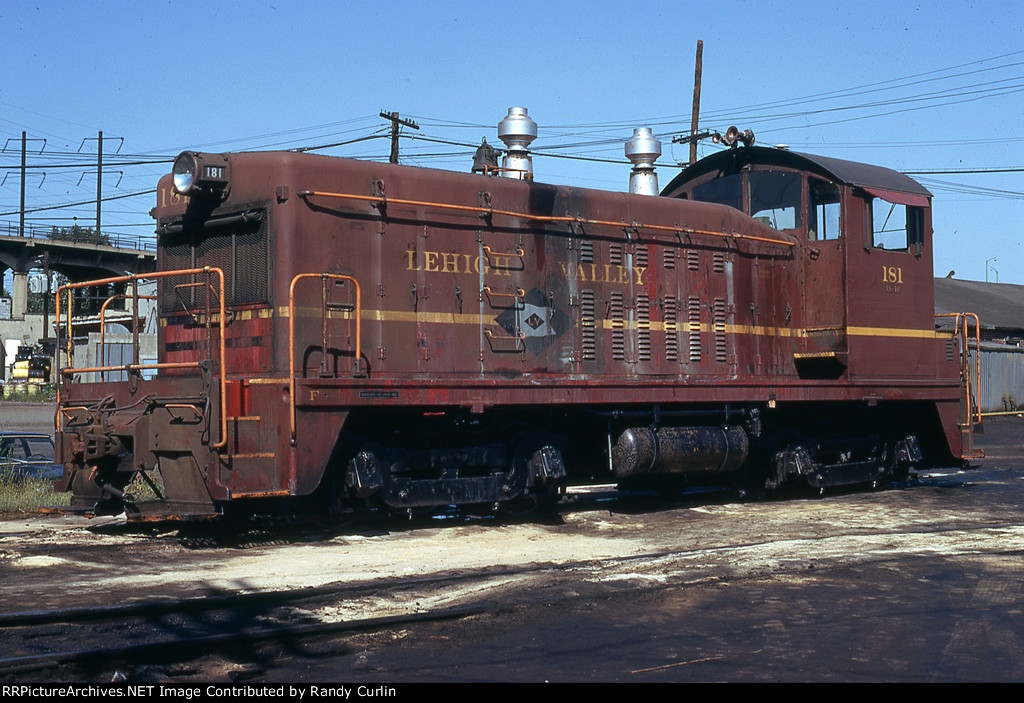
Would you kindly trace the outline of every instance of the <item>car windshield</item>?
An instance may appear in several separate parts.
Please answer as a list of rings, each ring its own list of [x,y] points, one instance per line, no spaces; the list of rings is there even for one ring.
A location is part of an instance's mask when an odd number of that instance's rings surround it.
[[[53,462],[54,448],[52,440],[44,435],[5,435],[0,437],[0,462],[42,461]]]

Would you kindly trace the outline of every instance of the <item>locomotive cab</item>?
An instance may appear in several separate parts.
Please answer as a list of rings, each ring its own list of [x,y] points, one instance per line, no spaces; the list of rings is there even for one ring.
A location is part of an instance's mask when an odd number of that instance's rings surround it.
[[[798,280],[791,299],[799,304],[793,314],[800,329],[793,346],[792,363],[799,378],[811,381],[840,380],[866,389],[857,398],[869,405],[908,398],[904,384],[936,385],[956,374],[950,340],[935,335],[931,193],[913,179],[888,168],[773,148],[747,147],[721,151],[686,168],[662,191],[663,196],[729,205],[773,228],[794,236],[797,242]],[[964,416],[961,401],[935,404],[942,425],[951,454],[959,456],[963,439],[955,418]],[[882,393],[865,386],[897,380]]]
[[[687,168],[664,189],[663,196],[729,205],[772,228],[793,235],[798,243],[800,336],[792,357],[800,378],[817,379],[934,375],[934,346],[930,193],[914,180],[890,169],[776,149],[749,147],[720,152]]]

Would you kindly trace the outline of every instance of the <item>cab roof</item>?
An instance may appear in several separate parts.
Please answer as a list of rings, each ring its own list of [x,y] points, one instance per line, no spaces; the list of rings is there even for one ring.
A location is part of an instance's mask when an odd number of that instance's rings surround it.
[[[931,197],[931,193],[919,183],[908,176],[888,168],[840,159],[800,153],[776,148],[754,147],[739,147],[718,152],[702,159],[684,169],[663,190],[661,195],[670,196],[684,184],[706,173],[714,171],[732,172],[748,164],[773,165],[811,172],[846,185],[897,192],[926,197]]]

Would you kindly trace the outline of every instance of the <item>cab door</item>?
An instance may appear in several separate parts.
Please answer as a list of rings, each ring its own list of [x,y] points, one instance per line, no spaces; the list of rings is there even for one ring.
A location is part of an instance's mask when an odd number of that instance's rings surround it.
[[[806,244],[803,251],[803,284],[801,288],[804,322],[795,357],[800,376],[810,375],[808,367],[815,366],[819,375],[825,371],[821,367],[832,367],[829,375],[838,375],[846,365],[849,350],[846,332],[846,258],[844,230],[846,218],[842,217],[841,190],[836,184],[820,178],[810,177],[807,183],[807,211]]]
[[[859,210],[858,226],[863,239],[855,243],[851,235],[848,257],[848,293],[850,302],[848,326],[850,353],[855,362],[851,369],[851,377],[889,379],[934,375],[936,354],[930,202],[926,196],[871,188],[860,188],[851,199],[851,211]]]

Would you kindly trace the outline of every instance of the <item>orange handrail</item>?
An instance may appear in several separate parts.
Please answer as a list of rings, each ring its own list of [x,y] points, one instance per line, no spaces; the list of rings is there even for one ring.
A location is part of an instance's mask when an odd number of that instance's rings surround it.
[[[656,224],[595,219],[571,216],[562,216],[540,215],[532,213],[497,209],[491,207],[462,205],[432,201],[424,201],[377,196],[373,196],[312,190],[297,191],[300,198],[321,197],[347,199],[373,203],[382,206],[392,203],[403,205],[477,213],[490,216],[501,215],[526,219],[537,222],[593,225],[670,232],[678,234],[698,234],[731,239],[742,239],[794,247],[795,242],[746,234],[732,233]]]
[[[484,285],[480,292],[485,293],[490,297],[507,297],[520,298],[524,297],[526,294],[525,289],[517,287],[515,292],[511,293],[506,293],[494,291],[489,285]]]
[[[100,340],[99,344],[101,360],[103,358],[105,347],[105,313],[110,303],[117,299],[126,299],[130,297],[135,301],[140,299],[157,300],[157,296],[147,295],[137,295],[122,294],[118,294],[111,296],[105,300],[100,309]],[[136,323],[133,327],[137,327],[137,306],[133,314]],[[105,381],[105,372],[101,372],[101,381]]]
[[[982,423],[980,369],[981,365],[980,352],[980,320],[977,314],[969,312],[948,313],[936,314],[936,317],[954,317],[954,334],[959,335],[962,341],[961,373],[965,383],[966,418],[967,425],[973,425]],[[975,345],[976,355],[974,367],[974,381],[972,382],[968,355],[969,333],[968,317],[973,318],[975,327]]]
[[[306,278],[321,278],[324,287],[322,303],[326,307],[326,281],[331,280],[338,280],[349,281],[353,282],[355,293],[355,308],[354,313],[355,327],[354,364],[359,365],[361,358],[361,290],[358,282],[354,277],[342,274],[320,273],[303,273],[295,276],[290,283],[289,292],[289,364],[290,442],[295,446],[297,439],[296,382],[295,363],[295,291],[297,282]],[[326,336],[326,323],[327,311],[323,309],[323,323]],[[326,354],[326,344],[322,353]]]
[[[514,252],[496,252],[491,249],[490,246],[486,244],[482,246],[483,251],[490,257],[501,258],[522,258],[525,254],[525,250],[519,245]]]
[[[223,449],[227,444],[226,381],[225,306],[225,275],[221,268],[207,266],[198,268],[164,271],[137,275],[133,274],[68,284],[59,287],[56,294],[55,316],[58,332],[61,324],[61,292],[67,289],[68,301],[66,327],[68,364],[73,364],[73,315],[72,290],[108,284],[132,282],[176,276],[205,274],[218,276],[219,282],[219,352],[218,356],[220,376],[219,389],[221,402],[220,423],[220,439],[211,445],[211,449]],[[63,378],[72,378],[75,374],[90,373],[103,373],[116,370],[136,371],[150,369],[175,368],[187,368],[198,366],[198,362],[165,362],[154,364],[131,364],[120,366],[104,366],[77,368],[70,366],[60,369],[60,355],[57,353],[57,405],[60,406]],[[56,426],[58,432],[62,429],[58,412]]]

